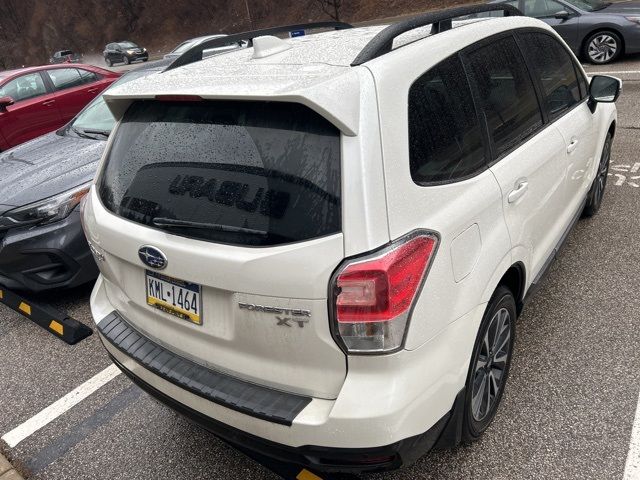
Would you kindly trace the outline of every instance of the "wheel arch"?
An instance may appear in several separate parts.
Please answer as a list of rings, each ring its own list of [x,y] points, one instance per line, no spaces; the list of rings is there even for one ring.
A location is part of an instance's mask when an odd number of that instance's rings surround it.
[[[526,278],[526,272],[524,264],[521,262],[517,262],[512,265],[509,268],[503,275],[497,285],[496,290],[500,285],[507,287],[512,293],[516,301],[516,311],[519,316],[524,306],[524,294]]]
[[[527,278],[530,253],[522,244],[511,249],[496,266],[487,283],[484,291],[481,297],[481,303],[488,303],[498,287],[503,285],[510,289],[516,302],[518,316],[523,308],[527,290]]]

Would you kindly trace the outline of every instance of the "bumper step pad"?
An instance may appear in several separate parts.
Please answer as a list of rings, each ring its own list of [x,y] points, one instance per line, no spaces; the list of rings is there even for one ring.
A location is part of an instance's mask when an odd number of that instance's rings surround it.
[[[284,425],[290,426],[295,418],[311,401],[310,397],[287,393],[250,383],[220,372],[214,371],[179,356],[160,346],[138,332],[131,326],[115,311],[98,323],[98,329],[105,340],[158,376],[192,393],[215,403],[257,418]]]

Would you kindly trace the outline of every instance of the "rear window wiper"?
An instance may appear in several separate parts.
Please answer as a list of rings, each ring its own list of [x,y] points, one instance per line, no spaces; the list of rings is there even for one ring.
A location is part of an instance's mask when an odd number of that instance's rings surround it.
[[[198,222],[161,217],[157,217],[152,220],[153,225],[160,227],[191,228],[205,229],[233,233],[241,233],[264,236],[268,235],[268,231],[226,225],[213,223],[208,223]]]

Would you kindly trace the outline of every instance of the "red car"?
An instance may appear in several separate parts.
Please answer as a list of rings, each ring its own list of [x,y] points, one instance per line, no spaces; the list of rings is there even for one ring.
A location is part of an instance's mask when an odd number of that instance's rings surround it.
[[[80,64],[68,65],[61,64],[26,68],[9,71],[0,71],[0,152],[61,127],[74,117],[84,106],[117,79],[120,74],[89,65]]]

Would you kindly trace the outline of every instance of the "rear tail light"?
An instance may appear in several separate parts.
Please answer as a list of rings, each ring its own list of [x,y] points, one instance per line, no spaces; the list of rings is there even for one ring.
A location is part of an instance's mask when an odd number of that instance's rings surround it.
[[[402,345],[409,317],[417,294],[421,287],[436,250],[439,238],[432,232],[414,232],[380,251],[358,258],[350,260],[343,264],[333,277],[332,284],[333,295],[334,331],[349,353],[387,353],[399,349]]]

